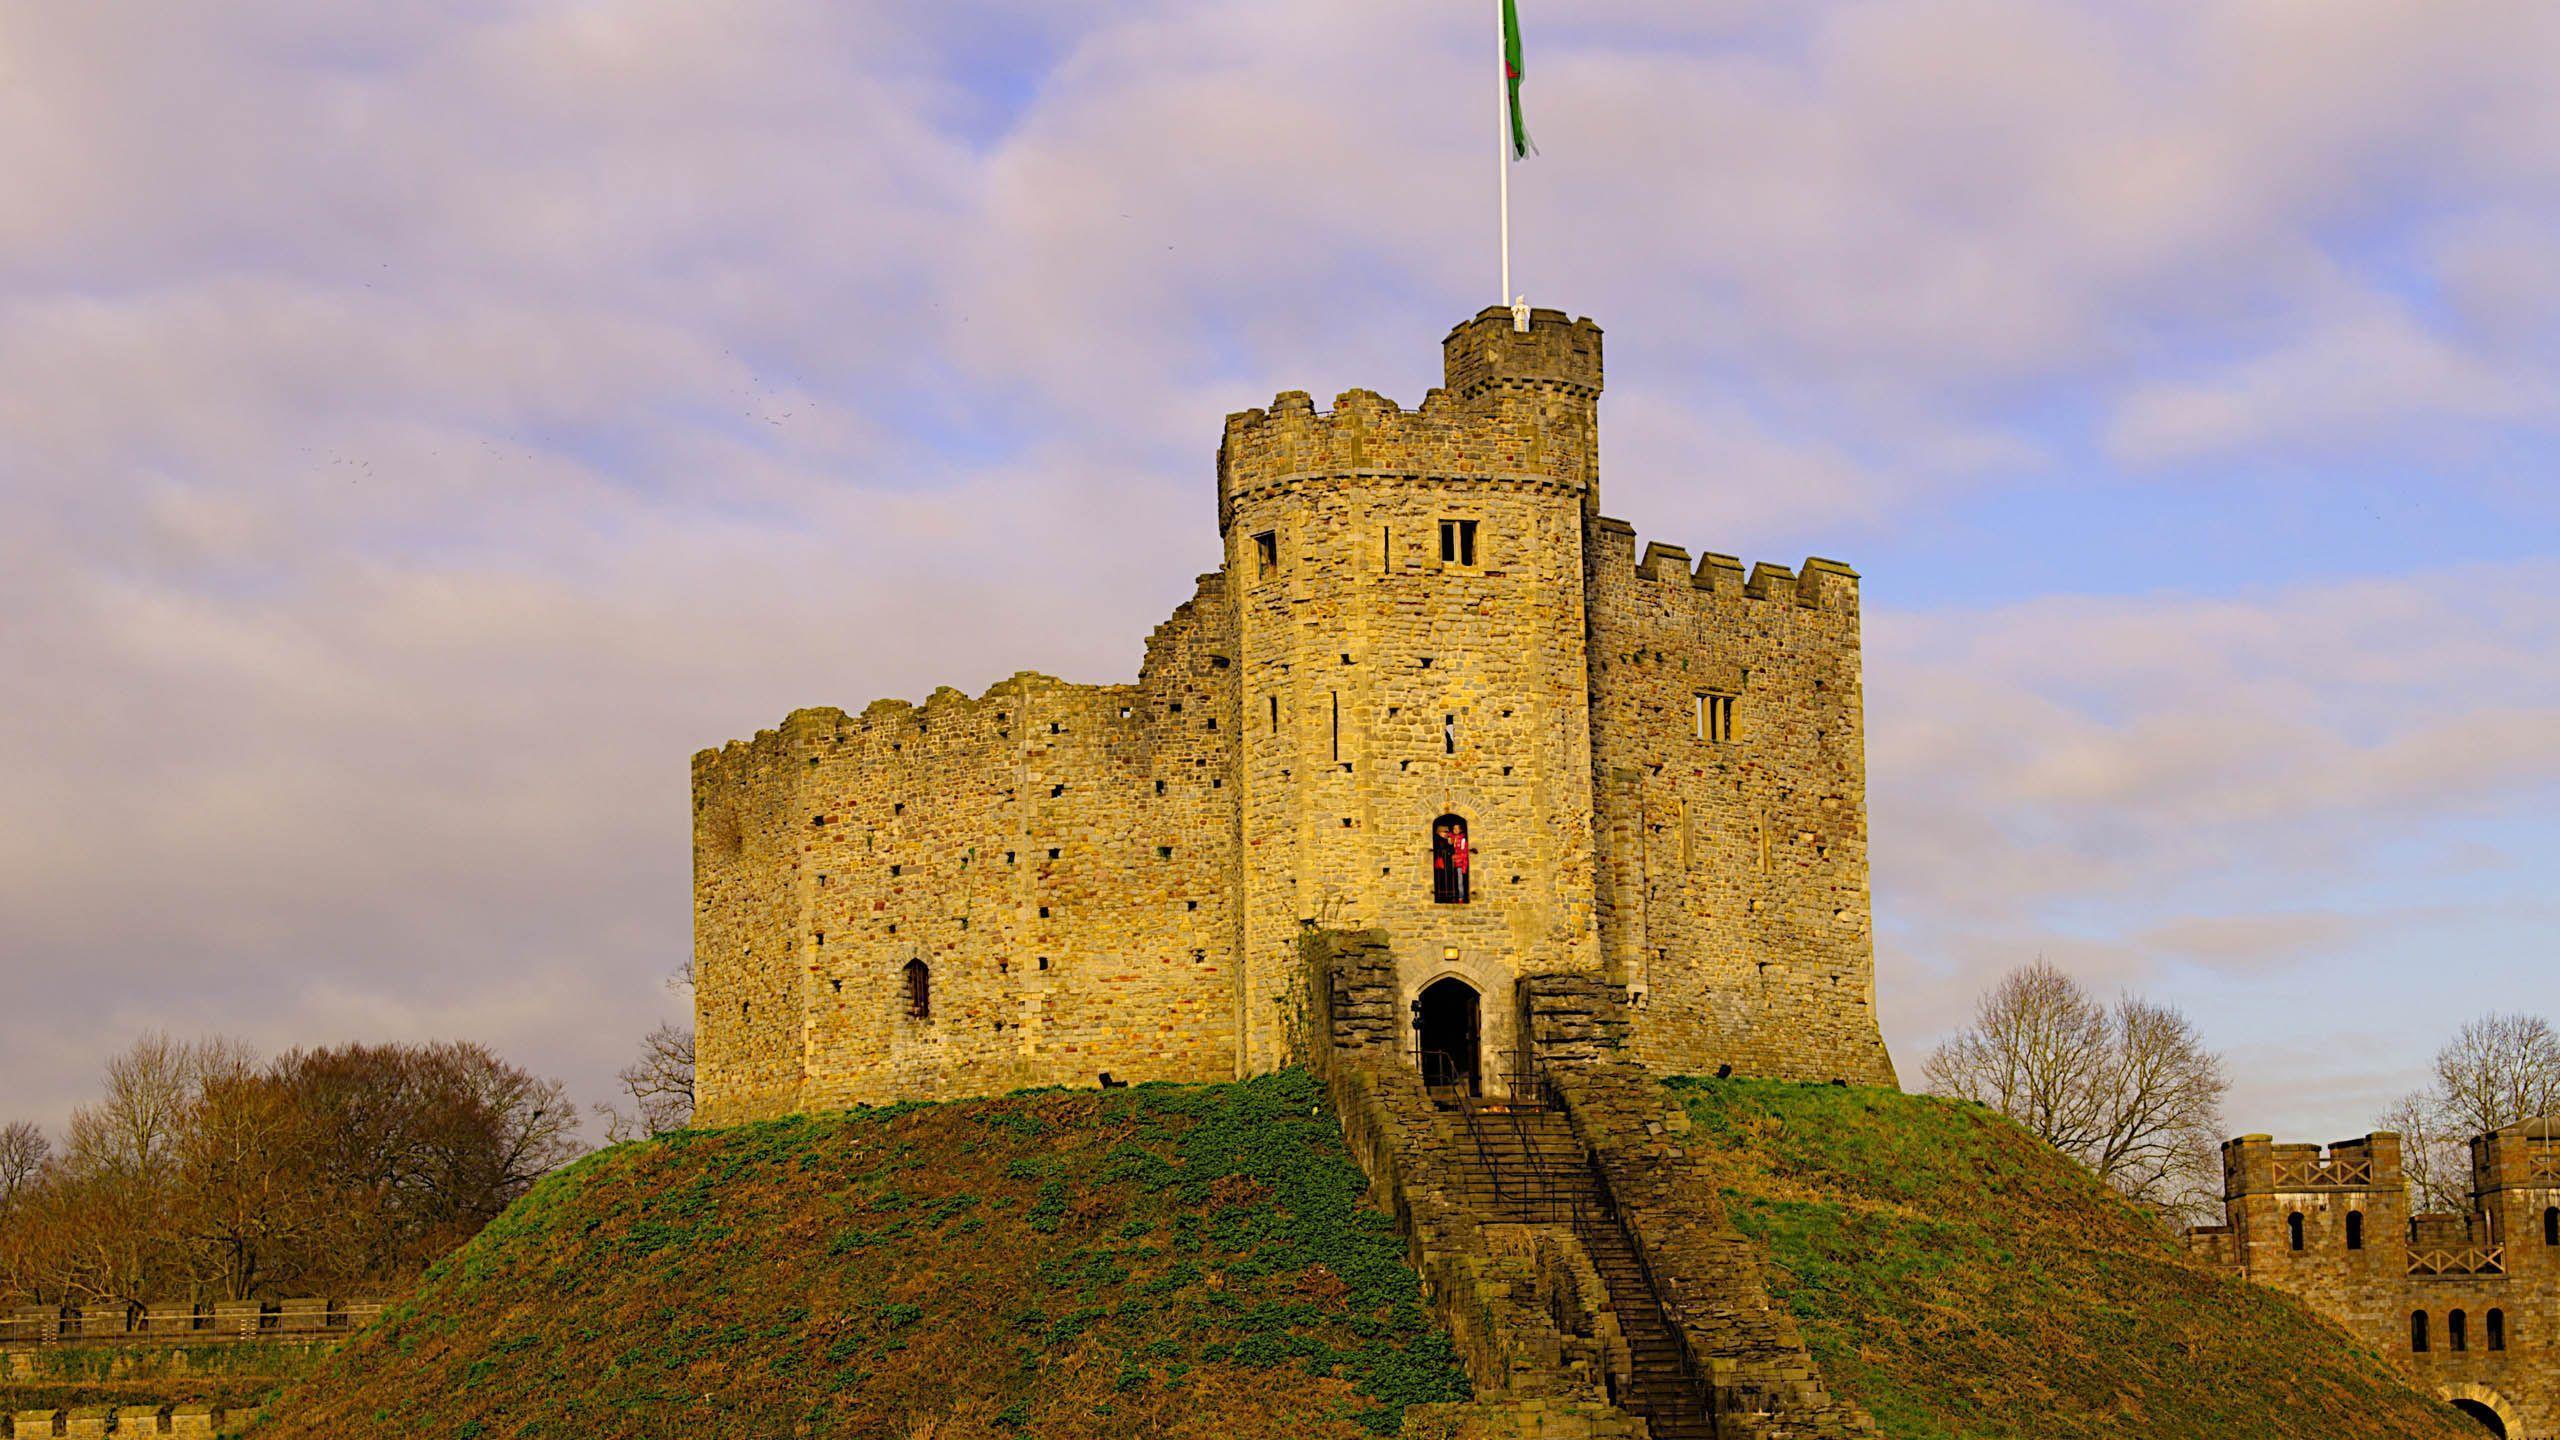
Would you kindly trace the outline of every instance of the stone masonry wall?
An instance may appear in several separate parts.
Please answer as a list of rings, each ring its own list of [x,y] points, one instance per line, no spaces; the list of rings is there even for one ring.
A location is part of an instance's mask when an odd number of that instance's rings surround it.
[[[1524,971],[1596,964],[1581,549],[1583,507],[1596,474],[1591,413],[1601,384],[1598,328],[1548,310],[1521,336],[1504,310],[1455,329],[1445,346],[1450,383],[1409,412],[1366,390],[1345,393],[1323,414],[1299,391],[1228,419],[1220,459],[1221,520],[1239,617],[1240,666],[1246,1058],[1253,1069],[1279,1062],[1278,1016],[1299,976],[1293,948],[1302,924],[1383,928],[1393,937],[1404,998],[1449,973],[1498,996]],[[1475,858],[1469,904],[1434,902],[1431,827],[1446,813],[1465,820]],[[1511,1048],[1506,1007],[1484,1006],[1482,1047],[1489,1054]],[[1468,525],[1470,555],[1445,556],[1442,526]]]
[[[2560,1435],[2560,1242],[2560,1141],[2520,1126],[2474,1139],[2473,1204],[2466,1215],[2409,1215],[2398,1135],[2383,1132],[2333,1145],[2279,1144],[2263,1134],[2239,1137],[2224,1146],[2226,1224],[2188,1232],[2192,1253],[2301,1298],[2435,1394],[2484,1406],[2500,1417],[2515,1440],[2545,1440]],[[2428,1348],[2416,1350],[2412,1317],[2426,1315]],[[2452,1316],[2463,1316],[2463,1345],[2454,1346]]]
[[[1890,1085],[1896,1080],[1876,1020],[1868,871],[1857,575],[1834,561],[1808,560],[1801,574],[1763,563],[1745,580],[1739,561],[1708,553],[1692,571],[1686,551],[1656,542],[1636,561],[1632,528],[1601,519],[1590,551],[1591,717],[1605,973],[1637,1002],[1636,1055],[1665,1071],[1698,1073],[1728,1064],[1746,1075]]]
[[[717,1123],[786,1113],[797,1106],[804,1077],[806,975],[801,943],[804,909],[801,827],[809,823],[800,768],[817,746],[832,739],[838,712],[800,711],[775,730],[693,757],[695,959],[698,1122]]]
[[[834,710],[796,711],[779,732],[697,758],[697,1062],[707,1121],[720,1122],[800,1108],[980,1093],[1038,1084],[1094,1084],[1097,1078],[1222,1079],[1234,1076],[1232,693],[1220,581],[1212,575],[1151,641],[1138,685],[1082,686],[1024,673],[973,699],[945,688],[920,707],[881,701],[856,718]],[[906,967],[927,966],[929,1013],[913,1015]],[[728,834],[752,836],[740,860],[722,861]]]
[[[163,1436],[176,1440],[214,1440],[218,1436],[235,1434],[256,1412],[229,1412],[207,1404],[167,1407],[134,1406],[22,1411],[0,1418],[0,1436],[16,1440],[34,1440],[38,1437],[66,1437],[70,1440],[101,1440],[110,1435],[118,1437]]]
[[[1825,561],[1797,574],[1654,547],[1639,566],[1627,526],[1597,518],[1597,403],[1604,379],[1598,326],[1541,309],[1523,332],[1498,308],[1454,328],[1443,343],[1446,383],[1411,411],[1357,390],[1320,415],[1303,392],[1228,418],[1217,468],[1225,562],[1152,638],[1136,685],[1081,686],[1026,672],[983,693],[792,713],[780,727],[693,757],[698,1119],[712,1125],[811,1107],[1125,1079],[1224,1079],[1285,1064],[1306,926],[1378,927],[1390,936],[1400,1001],[1452,975],[1478,992],[1481,1065],[1497,1091],[1516,1047],[1514,987],[1529,975],[1593,975],[1634,998],[1635,1054],[1664,1069],[1892,1083],[1872,1008],[1856,576]],[[1442,814],[1465,820],[1474,857],[1470,901],[1440,904],[1432,894],[1431,827]],[[1735,735],[1700,741],[1696,705],[1702,693],[1733,695]],[[912,1014],[908,965],[926,966],[930,1007]],[[1442,525],[1470,525],[1470,556],[1444,553]]]

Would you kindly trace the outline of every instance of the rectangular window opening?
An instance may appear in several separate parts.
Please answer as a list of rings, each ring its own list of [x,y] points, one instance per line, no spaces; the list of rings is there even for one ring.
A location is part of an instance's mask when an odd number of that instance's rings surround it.
[[[1276,572],[1279,564],[1279,556],[1276,532],[1267,531],[1255,535],[1253,539],[1257,564],[1257,574],[1266,578]]]
[[[1337,762],[1341,759],[1340,730],[1340,701],[1338,692],[1332,692],[1330,697],[1331,711],[1330,717],[1332,757]]]
[[[1269,724],[1271,732],[1277,734],[1279,727],[1278,700],[1276,694],[1267,697]]]
[[[1443,564],[1470,568],[1476,564],[1476,539],[1478,521],[1471,519],[1443,519],[1440,524],[1441,559]]]
[[[1735,712],[1737,696],[1720,692],[1701,692],[1695,698],[1695,721],[1697,738],[1712,744],[1731,743],[1736,737]]]

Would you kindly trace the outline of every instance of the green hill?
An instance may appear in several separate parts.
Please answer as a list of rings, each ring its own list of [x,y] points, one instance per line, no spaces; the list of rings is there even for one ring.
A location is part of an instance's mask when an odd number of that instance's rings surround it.
[[[1893,1440],[2235,1440],[2477,1440],[2480,1432],[2452,1411],[2402,1384],[2380,1359],[2288,1298],[2191,1264],[2162,1229],[2015,1126],[1979,1107],[1884,1091],[1734,1080],[1674,1080],[1672,1088],[1693,1122],[1691,1144],[1719,1176],[1735,1224],[1768,1247],[1770,1287],[1791,1307],[1832,1390],[1864,1404]]]
[[[1468,1388],[1386,1216],[1370,1210],[1318,1084],[1295,1072],[1229,1085],[1067,1092],[857,1111],[680,1135],[600,1152],[551,1179],[433,1274],[418,1294],[286,1388],[252,1434],[258,1440],[893,1437],[897,1440],[1086,1440],[1138,1436],[1294,1440],[1393,1434],[1407,1405],[1464,1398]],[[2159,1228],[2008,1123],[1974,1107],[1865,1089],[1683,1079],[1671,1085],[1736,1226],[1769,1247],[1768,1283],[1794,1314],[1831,1390],[1866,1406],[1893,1440],[2476,1440],[2476,1432],[2293,1301],[2191,1264]]]
[[[261,1440],[721,1437],[1042,1437],[1356,1437],[1393,1432],[1407,1403],[1465,1398],[1466,1385],[1387,1218],[1361,1206],[1364,1185],[1311,1078],[1291,1072],[1239,1084],[1100,1092],[1034,1092],[997,1100],[865,1110],[678,1135],[598,1153],[549,1180],[438,1270],[417,1294],[282,1395],[253,1433]]]

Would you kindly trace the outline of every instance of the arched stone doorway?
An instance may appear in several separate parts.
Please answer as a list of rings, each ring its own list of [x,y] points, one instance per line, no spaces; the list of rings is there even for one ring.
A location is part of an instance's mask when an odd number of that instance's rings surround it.
[[[1481,1093],[1481,997],[1475,986],[1456,976],[1446,976],[1425,987],[1415,1001],[1416,1047],[1426,1086],[1435,1093],[1473,1096]]]
[[[2513,1409],[2497,1391],[2475,1383],[2464,1382],[2444,1387],[2439,1393],[2459,1411],[2482,1427],[2486,1433],[2504,1440],[2509,1436],[2521,1436]]]

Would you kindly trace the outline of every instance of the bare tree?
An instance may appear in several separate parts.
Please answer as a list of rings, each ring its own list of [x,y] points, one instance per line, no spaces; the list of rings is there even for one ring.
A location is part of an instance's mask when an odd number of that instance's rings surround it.
[[[2492,1130],[2530,1118],[2560,1112],[2560,1038],[2541,1016],[2490,1014],[2465,1024],[2435,1058],[2435,1097],[2444,1117],[2467,1135]]]
[[[31,1122],[17,1121],[0,1128],[0,1210],[4,1210],[19,1194],[33,1184],[44,1170],[51,1155],[50,1143],[40,1128]]]
[[[294,1097],[267,1074],[247,1071],[207,1078],[175,1148],[182,1183],[172,1209],[179,1256],[190,1292],[238,1300],[313,1277],[326,1266],[314,1263],[315,1243],[330,1219],[331,1197],[314,1180],[310,1159],[314,1137],[313,1118],[294,1103]]]
[[[2413,1209],[2457,1213],[2469,1205],[2468,1140],[2475,1135],[2539,1116],[2560,1114],[2560,1034],[2541,1016],[2489,1013],[2464,1025],[2437,1053],[2429,1086],[2402,1098],[2379,1122],[2402,1135],[2404,1167]]]
[[[689,1126],[694,1110],[695,1038],[691,1026],[662,1023],[642,1039],[640,1057],[618,1073],[618,1080],[633,1109],[628,1114],[613,1104],[599,1104],[593,1109],[605,1126],[607,1140],[616,1143],[668,1133]],[[668,982],[669,988],[689,996],[694,985],[690,960]]]
[[[2469,1180],[2466,1138],[2446,1128],[2429,1092],[2419,1091],[2406,1095],[2378,1120],[2377,1128],[2399,1133],[2405,1184],[2412,1213],[2457,1213],[2467,1206]]]
[[[68,1163],[80,1174],[144,1175],[167,1166],[184,1116],[192,1100],[195,1072],[193,1047],[154,1031],[107,1061],[106,1093],[99,1101],[75,1109],[69,1126]]]
[[[344,1208],[346,1265],[355,1272],[393,1273],[417,1267],[468,1238],[547,1173],[578,1153],[577,1113],[559,1084],[505,1063],[477,1044],[452,1042],[421,1046],[348,1046],[288,1054],[270,1072],[312,1118],[317,1131],[310,1166]]]
[[[402,1283],[459,1244],[579,1149],[576,1113],[559,1083],[531,1075],[474,1044],[352,1046],[291,1054],[263,1067],[233,1042],[182,1043],[151,1035],[108,1062],[104,1097],[76,1112],[63,1153],[47,1160],[42,1133],[24,1124],[0,1129],[0,1304],[305,1294]]]
[[[2126,994],[2112,1008],[2098,1003],[2058,968],[2040,960],[2007,976],[1982,999],[1972,1025],[1952,1037],[1929,1058],[1924,1071],[1929,1091],[1985,1104],[2083,1163],[2127,1197],[2174,1212],[2208,1212],[2219,1193],[2220,1103],[2228,1084],[2219,1057],[2206,1048],[2191,1022],[2176,1009]]]
[[[596,1107],[606,1126],[608,1140],[616,1142],[654,1136],[685,1128],[690,1123],[694,1108],[694,1036],[691,1029],[663,1023],[642,1039],[640,1057],[617,1074],[620,1083],[633,1108],[629,1115],[609,1104]]]

